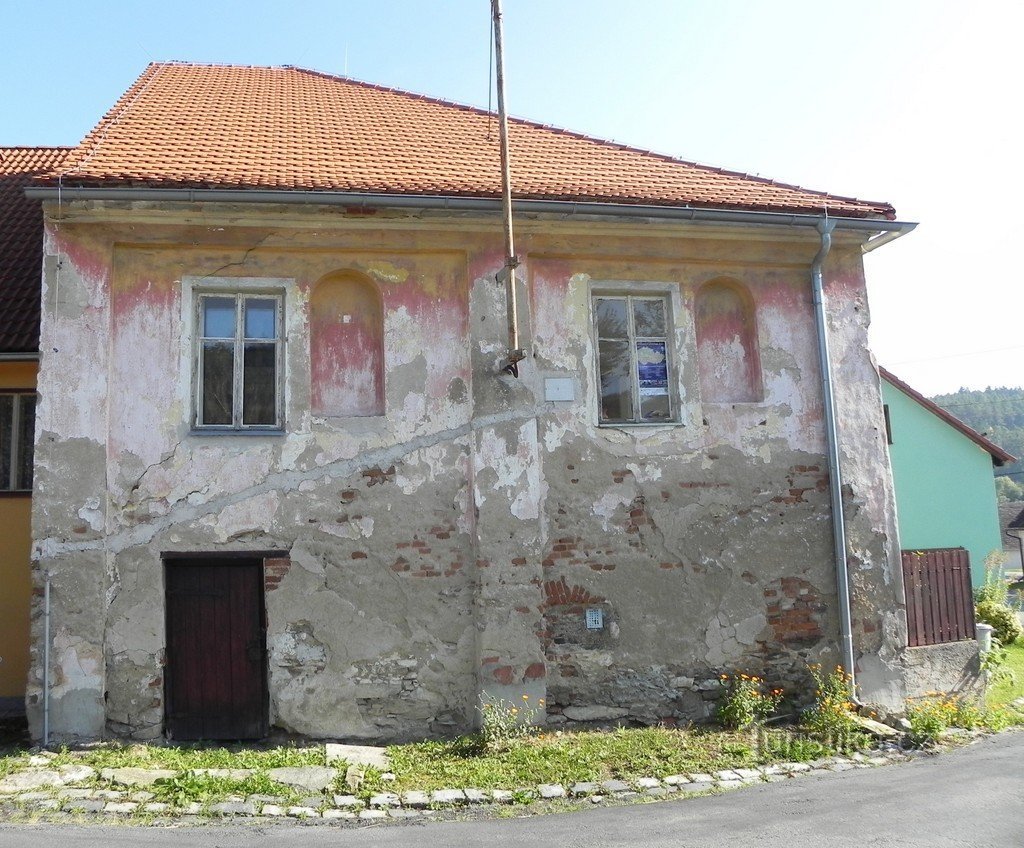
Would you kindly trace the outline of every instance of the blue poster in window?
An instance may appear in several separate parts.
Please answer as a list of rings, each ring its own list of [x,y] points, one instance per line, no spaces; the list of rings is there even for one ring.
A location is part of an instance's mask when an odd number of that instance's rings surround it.
[[[668,394],[668,377],[666,347],[666,342],[645,342],[637,342],[637,364],[639,387],[641,397],[648,397]]]

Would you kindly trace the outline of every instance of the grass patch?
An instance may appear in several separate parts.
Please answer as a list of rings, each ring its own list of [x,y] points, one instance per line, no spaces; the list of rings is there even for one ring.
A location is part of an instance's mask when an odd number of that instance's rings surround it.
[[[500,752],[488,752],[478,737],[464,737],[451,741],[418,743],[388,748],[397,780],[382,786],[368,780],[368,791],[384,788],[394,791],[464,787],[511,789],[543,783],[569,784],[615,778],[627,780],[645,776],[662,776],[676,773],[703,772],[764,764],[782,759],[807,760],[833,753],[826,745],[804,738],[797,738],[784,731],[728,732],[701,729],[641,728],[605,732],[547,733],[522,741],[519,745]]]
[[[209,768],[266,769],[289,766],[325,765],[325,752],[322,745],[304,747],[296,746],[285,746],[263,749],[239,745],[229,746],[203,745],[176,745],[172,746],[107,744],[92,749],[72,751],[62,747],[54,761],[54,765],[83,764],[97,769],[125,767],[156,768],[184,771]]]
[[[1019,639],[1013,644],[1006,646],[1007,658],[1006,667],[1013,671],[1015,679],[1000,681],[989,688],[986,700],[989,705],[995,707],[1004,705],[1024,696],[1024,639]]]
[[[154,800],[178,806],[185,806],[193,801],[206,805],[224,800],[229,797],[243,797],[256,794],[281,797],[285,804],[297,802],[300,796],[290,788],[271,781],[266,772],[260,771],[244,779],[236,779],[199,774],[188,770],[172,778],[159,780],[149,788],[155,796]]]

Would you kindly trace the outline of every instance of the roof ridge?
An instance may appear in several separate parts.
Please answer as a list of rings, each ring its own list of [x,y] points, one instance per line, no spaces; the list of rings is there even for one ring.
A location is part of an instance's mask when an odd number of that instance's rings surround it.
[[[5,151],[56,150],[74,150],[78,145],[4,145],[0,144],[0,151]]]

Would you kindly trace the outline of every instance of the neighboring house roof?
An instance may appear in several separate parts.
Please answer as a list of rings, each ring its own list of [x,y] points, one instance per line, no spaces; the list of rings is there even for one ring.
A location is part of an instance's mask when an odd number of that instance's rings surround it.
[[[1005,536],[1007,530],[1024,530],[1024,510],[1020,501],[1002,503],[998,506],[1001,530]],[[1014,543],[1004,541],[1004,547]]]
[[[40,201],[26,198],[23,189],[38,176],[51,171],[65,159],[70,149],[62,147],[0,147],[0,352],[11,353],[37,352],[39,344],[40,285],[42,258],[43,220]]]
[[[156,63],[152,63],[85,139],[64,167],[53,171],[49,182],[78,187],[232,188],[483,197],[500,197],[498,126],[492,112],[301,68]],[[733,209],[793,213],[827,213],[838,216],[895,219],[891,205],[836,196],[693,163],[524,120],[510,120],[513,193],[517,198]]]
[[[978,445],[992,455],[993,465],[1000,466],[1014,462],[1018,459],[1007,452],[978,432],[921,394],[887,370],[879,367],[880,374],[885,380]]]
[[[1010,522],[1006,530],[1024,530],[1024,509]]]

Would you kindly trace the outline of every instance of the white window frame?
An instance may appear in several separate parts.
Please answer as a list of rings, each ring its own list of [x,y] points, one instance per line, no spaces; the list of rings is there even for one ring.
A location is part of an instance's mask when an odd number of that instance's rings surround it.
[[[207,288],[194,287],[192,317],[193,339],[191,351],[192,385],[192,427],[195,432],[208,433],[278,433],[284,430],[284,375],[286,334],[285,329],[285,296],[282,288],[245,286],[237,287],[218,286]],[[244,424],[243,386],[245,337],[244,332],[244,302],[248,299],[272,300],[276,301],[275,366],[275,422],[271,424]],[[202,421],[203,387],[202,351],[204,341],[211,340],[204,336],[203,303],[208,298],[233,298],[235,302],[235,324],[232,391],[232,424],[206,423]],[[247,341],[266,342],[268,339],[250,339]]]
[[[593,287],[590,292],[590,330],[593,343],[598,426],[606,427],[639,426],[644,427],[680,424],[680,409],[676,388],[677,376],[674,343],[676,329],[674,317],[672,292],[661,286],[655,288],[648,285],[633,287]],[[597,318],[597,304],[599,300],[626,300],[627,322],[627,340],[629,344],[632,418],[626,419],[607,419],[602,416],[603,402],[601,382],[600,347],[601,340]],[[644,419],[641,414],[639,376],[636,358],[636,344],[644,341],[665,343],[669,416],[659,419]],[[638,300],[659,301],[663,304],[665,319],[665,335],[657,337],[636,336],[632,303]]]
[[[0,444],[0,451],[6,452],[9,460],[9,472],[6,480],[0,480],[0,493],[7,494],[21,494],[32,493],[32,484],[27,488],[20,487],[19,473],[24,449],[34,453],[34,432],[30,443],[26,446],[22,445],[20,439],[21,425],[23,413],[23,398],[31,398],[35,403],[38,410],[38,396],[36,392],[31,390],[13,390],[5,389],[0,391],[0,396],[12,398],[11,440],[9,445]],[[34,481],[34,468],[32,476]]]

